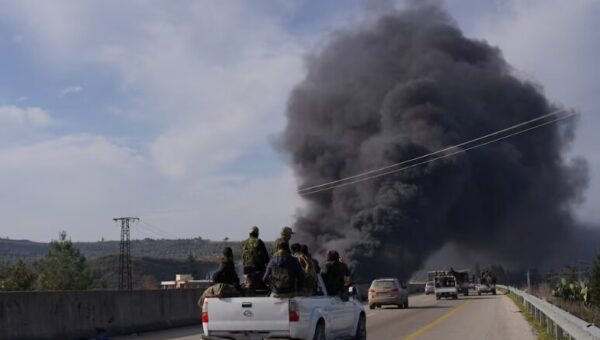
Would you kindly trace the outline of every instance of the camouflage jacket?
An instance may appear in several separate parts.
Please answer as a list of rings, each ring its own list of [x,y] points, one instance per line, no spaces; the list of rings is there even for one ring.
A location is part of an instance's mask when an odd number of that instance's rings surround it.
[[[243,242],[242,247],[242,256],[243,266],[247,268],[253,268],[257,270],[264,270],[269,262],[269,256],[268,252],[264,243],[260,238],[250,237]]]

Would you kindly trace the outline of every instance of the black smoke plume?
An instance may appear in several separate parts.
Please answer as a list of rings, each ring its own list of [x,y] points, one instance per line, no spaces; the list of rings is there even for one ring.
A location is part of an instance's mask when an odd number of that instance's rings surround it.
[[[410,5],[402,11],[392,11],[363,26],[334,34],[326,45],[307,58],[307,76],[294,90],[289,100],[287,113],[288,123],[281,142],[303,187],[339,179],[415,157],[526,121],[557,109],[542,93],[538,85],[518,78],[499,50],[483,41],[466,38],[448,14],[439,5]],[[522,265],[536,265],[569,234],[572,223],[572,208],[580,199],[587,182],[586,165],[582,159],[568,164],[563,155],[573,137],[574,123],[570,122],[551,125],[461,154],[386,176],[306,196],[307,208],[299,212],[295,226],[299,237],[320,252],[336,248],[353,265],[358,276],[365,278],[382,275],[395,275],[404,279],[420,267],[430,254],[449,242],[493,256],[502,261]]]

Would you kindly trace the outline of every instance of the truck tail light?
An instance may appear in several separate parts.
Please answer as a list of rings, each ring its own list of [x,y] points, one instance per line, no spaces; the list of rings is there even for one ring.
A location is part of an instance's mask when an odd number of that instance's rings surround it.
[[[394,288],[393,290],[392,288],[392,292],[399,292],[399,289],[398,288]]]
[[[299,315],[297,312],[296,308],[296,304],[295,302],[290,300],[289,303],[289,321],[292,322],[298,322],[299,320]]]
[[[209,322],[208,309],[208,301],[205,297],[203,305],[201,317],[202,323],[207,323]]]
[[[290,311],[289,314],[289,321],[291,322],[295,322],[299,321],[299,316],[296,311]]]

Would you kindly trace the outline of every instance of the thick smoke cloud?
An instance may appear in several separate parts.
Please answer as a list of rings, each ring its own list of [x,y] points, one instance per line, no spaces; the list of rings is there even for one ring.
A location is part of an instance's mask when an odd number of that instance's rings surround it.
[[[444,10],[434,5],[414,5],[405,10],[391,12],[364,26],[336,33],[326,45],[307,59],[307,77],[293,90],[287,106],[288,123],[281,142],[283,150],[291,155],[291,162],[302,187],[319,184],[402,161],[455,144],[540,116],[558,108],[546,99],[537,85],[519,78],[503,58],[500,50],[481,41],[466,38]],[[394,174],[307,196],[307,208],[299,213],[295,227],[299,237],[321,252],[336,248],[350,261],[361,279],[382,275],[394,275],[405,278],[420,267],[430,254],[451,240],[463,247],[495,256],[501,261],[534,266],[569,234],[572,223],[571,209],[580,199],[587,180],[585,161],[568,163],[562,155],[573,137],[573,121],[546,127],[465,153]]]

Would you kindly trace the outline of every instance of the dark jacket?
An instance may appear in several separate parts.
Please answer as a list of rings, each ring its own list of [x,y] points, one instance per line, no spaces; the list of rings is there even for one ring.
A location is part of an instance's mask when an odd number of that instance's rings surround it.
[[[239,287],[239,278],[236,272],[234,263],[231,259],[223,258],[220,265],[219,269],[214,273],[212,277],[213,283],[222,283],[231,285],[235,287]]]
[[[347,271],[347,267],[342,263],[338,261],[328,261],[326,264],[326,273],[323,275],[328,294],[331,295],[343,295],[345,291],[344,286],[344,277]]]
[[[273,293],[285,294],[299,291],[303,288],[303,284],[305,280],[303,270],[297,259],[287,252],[283,251],[278,251],[271,257],[264,276],[263,281],[271,283],[271,289]],[[291,289],[278,289],[274,283],[276,276],[284,269],[287,273],[288,285]]]

